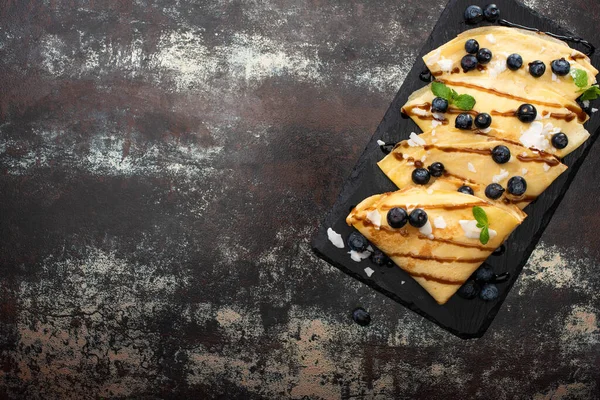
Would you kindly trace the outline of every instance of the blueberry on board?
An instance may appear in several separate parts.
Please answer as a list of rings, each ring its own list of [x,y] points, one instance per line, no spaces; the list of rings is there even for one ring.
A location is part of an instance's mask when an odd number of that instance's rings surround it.
[[[529,64],[529,71],[532,76],[538,78],[536,77],[540,77],[545,74],[546,68],[546,67],[543,61],[537,60],[530,63]]]
[[[466,54],[461,60],[461,66],[463,70],[465,73],[472,70],[476,69],[478,64],[478,60],[476,56],[471,54]]]
[[[510,160],[511,156],[511,154],[509,148],[503,145],[498,145],[492,149],[492,157],[494,161],[498,164],[502,164],[506,163]]]
[[[489,283],[484,285],[479,294],[479,297],[483,300],[487,301],[491,301],[497,299],[498,297],[499,292],[497,286],[493,284]]]
[[[465,130],[469,130],[472,128],[473,120],[472,116],[470,114],[466,113],[462,113],[457,116],[457,117],[455,121],[455,127],[459,129]]]
[[[486,187],[485,192],[486,197],[491,198],[489,199],[495,200],[499,199],[501,197],[505,190],[502,186],[497,183],[491,183]]]
[[[397,229],[402,228],[408,221],[408,214],[403,208],[395,207],[388,211],[387,216],[387,221],[390,227]]]
[[[465,21],[467,24],[471,24],[473,25],[478,23],[482,21],[484,17],[483,15],[483,11],[481,7],[474,5],[470,5],[465,9],[464,16]]]
[[[510,178],[507,184],[507,190],[510,194],[515,196],[519,196],[523,195],[526,191],[527,189],[527,185],[526,181],[523,177],[519,176],[515,176]]]
[[[521,56],[518,54],[514,53],[514,54],[509,55],[507,59],[507,67],[511,70],[515,71],[521,68],[523,64],[523,60]]]
[[[433,99],[431,108],[433,112],[437,112],[444,113],[447,111],[448,107],[448,102],[445,98],[437,97]]]
[[[427,184],[430,180],[430,174],[428,170],[424,168],[416,168],[412,173],[411,178],[412,176],[412,181],[416,184],[423,185]]]
[[[486,48],[481,48],[478,52],[476,57],[479,63],[482,64],[488,64],[491,60],[493,56],[492,51]]]
[[[359,252],[362,252],[366,250],[369,244],[366,238],[360,233],[355,231],[350,234],[347,240],[348,247],[352,250]]]
[[[423,227],[427,222],[428,218],[428,216],[426,212],[422,209],[417,208],[412,211],[409,216],[409,224],[414,227],[419,228]]]
[[[466,185],[464,185],[458,188],[458,192],[471,195],[474,195],[474,192],[472,188]]]
[[[520,106],[517,111],[517,116],[520,121],[525,123],[529,123],[534,121],[536,119],[537,115],[537,109],[531,104],[525,103]]]
[[[370,256],[371,261],[375,264],[379,266],[392,266],[393,264],[390,258],[381,251],[379,249],[375,249],[371,255]]]
[[[557,149],[563,149],[567,147],[568,143],[568,138],[566,134],[562,132],[560,132],[553,135],[551,141],[552,145]]]
[[[445,168],[443,164],[439,162],[433,162],[428,168],[430,175],[434,177],[440,177],[444,174]]]
[[[355,322],[361,326],[365,326],[369,325],[371,321],[371,317],[369,313],[363,308],[359,307],[352,311],[352,317],[354,321]]]
[[[478,282],[482,282],[486,283],[491,281],[495,275],[493,270],[490,265],[484,264],[477,269],[477,270],[475,274],[475,278]]]
[[[469,280],[462,286],[461,287],[457,292],[460,297],[467,299],[471,299],[476,298],[480,291],[480,286],[477,282],[473,280]]]
[[[477,53],[479,50],[479,43],[474,39],[470,39],[465,42],[465,50],[470,54],[477,54]]]
[[[554,74],[555,74],[559,76],[564,76],[570,73],[570,63],[564,58],[560,58],[562,59],[558,59],[551,62],[551,68]]]
[[[487,113],[479,113],[476,117],[474,122],[476,127],[480,129],[486,129],[490,127],[492,122],[492,117]]]
[[[494,4],[488,4],[484,9],[484,16],[487,21],[493,22],[497,20],[500,16],[500,11],[498,7]]]

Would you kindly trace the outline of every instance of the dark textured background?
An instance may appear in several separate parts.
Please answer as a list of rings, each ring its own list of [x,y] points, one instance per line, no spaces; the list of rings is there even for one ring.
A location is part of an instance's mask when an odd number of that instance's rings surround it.
[[[227,392],[227,398],[431,398],[487,398],[584,399],[600,397],[599,265],[600,143],[595,145],[518,281],[484,339],[460,340],[319,260],[310,251],[310,241],[431,30],[443,8],[437,1],[168,1],[45,1],[5,0],[0,3],[0,398],[211,398]],[[568,2],[529,0],[525,3],[584,37],[599,42],[600,3],[581,0]],[[347,314],[358,304],[372,312],[373,324],[365,329],[353,323]]]

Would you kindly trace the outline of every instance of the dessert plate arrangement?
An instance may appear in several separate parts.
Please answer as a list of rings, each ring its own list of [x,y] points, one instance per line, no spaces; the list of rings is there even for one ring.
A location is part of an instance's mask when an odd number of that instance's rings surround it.
[[[313,242],[313,248],[318,255],[342,270],[462,338],[479,337],[485,333],[554,212],[597,135],[600,124],[593,102],[600,94],[596,81],[598,57],[590,54],[593,46],[511,0],[502,0],[482,8],[470,5],[471,1],[453,0],[447,6],[422,52],[422,60],[415,64],[351,175]],[[557,39],[558,35],[566,37],[572,45]]]

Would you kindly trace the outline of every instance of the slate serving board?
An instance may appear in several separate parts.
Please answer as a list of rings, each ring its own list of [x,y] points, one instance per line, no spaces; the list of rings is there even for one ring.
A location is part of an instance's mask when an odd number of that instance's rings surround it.
[[[462,339],[482,337],[497,313],[541,236],[600,131],[600,115],[595,112],[585,126],[592,135],[581,147],[562,160],[569,168],[534,202],[525,209],[528,216],[522,225],[515,230],[505,243],[506,249],[504,254],[497,256],[492,255],[486,262],[493,267],[496,273],[510,272],[510,278],[507,282],[498,284],[500,293],[497,300],[488,303],[478,299],[466,300],[455,295],[444,305],[438,305],[430,295],[406,273],[398,267],[378,267],[368,259],[358,262],[352,261],[348,254],[349,248],[338,249],[329,242],[326,231],[330,227],[345,238],[355,229],[346,224],[345,219],[352,207],[371,195],[397,190],[396,186],[382,173],[376,164],[384,156],[376,141],[395,142],[407,139],[411,132],[422,132],[411,120],[402,118],[400,109],[411,93],[427,84],[418,78],[425,66],[422,60],[423,55],[454,38],[458,33],[475,27],[464,24],[463,13],[467,5],[476,4],[483,8],[487,2],[482,3],[471,0],[450,0],[399,91],[392,102],[383,119],[345,183],[335,204],[324,220],[313,242],[313,249],[318,256],[350,275],[428,319]],[[571,35],[569,31],[513,0],[495,0],[501,11],[501,17],[511,22],[558,34]],[[597,52],[590,58],[597,68],[600,63],[600,56]],[[364,271],[367,266],[376,271],[369,279]],[[570,43],[571,47],[583,50],[586,49]],[[484,21],[476,26],[492,25]]]

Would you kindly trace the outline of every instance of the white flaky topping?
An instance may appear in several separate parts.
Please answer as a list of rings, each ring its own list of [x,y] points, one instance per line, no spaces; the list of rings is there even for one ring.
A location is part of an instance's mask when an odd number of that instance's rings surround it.
[[[526,175],[528,171],[526,168],[522,168],[522,175]]]
[[[385,144],[385,142],[381,140],[377,140],[377,144],[380,146],[384,146]]]
[[[489,73],[490,77],[495,78],[507,69],[506,62],[505,60],[500,60],[493,63],[491,68],[489,68]]]
[[[424,163],[425,162],[427,158],[426,155],[424,155],[422,156],[420,161]]]
[[[545,129],[543,124],[539,121],[535,121],[530,124],[530,128],[523,132],[519,139],[522,144],[526,147],[531,147],[542,150],[547,150],[550,146],[550,142],[546,137],[544,133]]]
[[[544,163],[543,168],[545,172],[548,172],[550,169],[551,168],[548,164]]]
[[[442,125],[442,122],[438,121],[434,119],[435,120],[432,120],[431,124],[432,128],[436,128],[437,126]]]
[[[591,111],[591,113],[595,113],[599,111],[598,108],[592,108]]]
[[[494,183],[498,183],[507,178],[509,175],[508,171],[504,170],[505,169],[500,169],[500,173],[498,175],[494,175],[492,178],[492,182]]]
[[[468,161],[467,167],[470,172],[476,173],[476,170],[473,164],[469,162]]]
[[[430,238],[431,239],[433,238],[432,231],[433,233],[431,222],[430,224],[429,218],[426,223],[423,227],[419,228],[419,232],[424,235]]]
[[[341,235],[336,232],[331,228],[328,228],[327,232],[328,238],[331,243],[338,248],[344,248],[344,242]]]
[[[590,102],[589,100],[585,100],[583,101],[582,102],[583,106],[587,108],[590,106]]]
[[[496,44],[497,42],[497,41],[494,35],[493,34],[489,34],[487,35],[486,36],[486,40],[492,44]]]
[[[402,157],[404,158],[402,159],[408,159],[410,156],[407,154],[403,153]]]
[[[372,268],[368,267],[364,269],[365,272],[368,277],[371,277],[374,272],[375,272]]]
[[[428,112],[427,111],[422,109],[418,107],[414,107],[412,110],[413,113],[417,115],[423,116],[427,116],[428,114]]]
[[[437,62],[437,63],[440,68],[443,72],[452,72],[453,62],[451,59],[447,59],[443,57]]]
[[[459,220],[459,223],[464,232],[466,237],[472,239],[479,239],[481,231],[481,228],[477,228],[477,220]],[[493,239],[498,233],[494,230],[488,228],[489,234],[490,239]]]
[[[552,81],[555,82],[559,81],[558,80],[558,78],[556,74],[554,73],[552,73],[551,78],[552,76]]]
[[[367,212],[366,217],[377,229],[379,229],[381,225],[381,220],[382,218],[380,213],[376,210],[372,210],[372,211]]]
[[[347,254],[350,254],[352,260],[356,262],[359,262],[369,257],[371,253],[368,251],[360,252],[354,251],[356,250],[352,250]]]
[[[445,219],[444,220],[443,216],[439,216],[434,219],[434,224],[435,228],[440,229],[445,229],[447,226]]]
[[[410,139],[406,142],[410,145],[408,146],[415,147],[423,146],[426,144],[425,140],[420,137],[420,136],[413,132],[411,132],[410,137]]]

